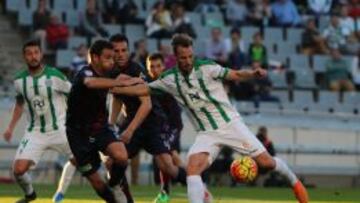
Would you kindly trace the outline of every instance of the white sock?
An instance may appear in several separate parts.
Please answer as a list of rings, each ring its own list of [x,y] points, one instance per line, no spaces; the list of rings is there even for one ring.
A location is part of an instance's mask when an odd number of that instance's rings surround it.
[[[76,168],[69,160],[64,166],[62,172],[61,177],[59,181],[57,192],[59,192],[63,194],[65,194],[66,191],[70,184],[74,174],[76,170]]]
[[[33,193],[34,191],[31,181],[31,177],[27,172],[20,176],[16,176],[15,174],[15,179],[18,184],[22,189],[25,193],[27,195],[29,195]]]
[[[205,189],[202,181],[201,176],[197,175],[192,175],[194,176],[188,176],[187,178],[187,182],[188,196],[190,203],[203,203]]]
[[[298,178],[296,176],[287,165],[284,161],[277,157],[274,157],[275,163],[276,161],[275,171],[276,171],[285,176],[290,182],[293,187],[298,180]]]

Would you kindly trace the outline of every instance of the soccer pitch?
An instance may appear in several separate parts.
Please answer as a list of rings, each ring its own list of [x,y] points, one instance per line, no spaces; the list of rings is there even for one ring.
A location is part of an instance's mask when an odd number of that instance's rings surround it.
[[[286,188],[264,188],[242,187],[230,188],[226,187],[210,188],[210,189],[214,196],[214,203],[295,203],[295,200],[290,189]],[[310,189],[309,192],[312,203],[360,203],[360,194],[359,189]],[[64,203],[90,203],[103,202],[97,197],[95,193],[89,185],[71,185],[66,196]],[[150,203],[158,193],[158,186],[132,186],[131,189],[135,198],[135,203]],[[7,185],[3,183],[0,187],[0,203],[12,203],[22,196],[20,188],[13,184]],[[35,185],[38,194],[38,198],[34,203],[52,203],[51,198],[56,188],[54,185]],[[171,203],[184,203],[188,202],[186,198],[186,188],[180,187],[176,187],[172,189]]]

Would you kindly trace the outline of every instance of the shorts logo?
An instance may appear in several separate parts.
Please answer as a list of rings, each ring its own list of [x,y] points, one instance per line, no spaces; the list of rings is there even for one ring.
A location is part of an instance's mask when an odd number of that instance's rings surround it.
[[[22,153],[29,141],[29,139],[23,139],[20,143],[20,149],[21,147],[20,152],[21,153]]]
[[[78,170],[83,173],[91,170],[92,169],[92,165],[91,164],[87,164],[83,166],[80,166],[78,169]]]

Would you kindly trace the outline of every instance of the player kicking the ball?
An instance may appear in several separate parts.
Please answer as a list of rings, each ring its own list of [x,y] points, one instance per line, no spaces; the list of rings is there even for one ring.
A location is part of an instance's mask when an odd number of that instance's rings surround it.
[[[308,195],[305,188],[296,176],[289,168],[286,163],[277,157],[272,157],[243,122],[241,117],[235,108],[230,103],[222,82],[225,80],[234,81],[241,81],[259,77],[265,77],[266,71],[262,69],[248,70],[240,70],[236,71],[222,67],[214,62],[194,59],[192,44],[192,39],[188,36],[184,34],[175,34],[172,40],[172,44],[175,55],[177,59],[177,67],[163,73],[160,78],[146,85],[142,84],[131,87],[121,87],[113,88],[112,92],[117,94],[136,95],[146,95],[156,92],[164,92],[173,95],[179,103],[183,104],[189,112],[198,130],[197,136],[195,142],[190,149],[188,153],[187,178],[188,196],[190,203],[203,203],[204,186],[200,175],[214,161],[222,146],[228,146],[242,154],[251,156],[257,163],[259,167],[270,170],[274,170],[285,176],[290,182],[296,197],[299,203],[308,203]]]

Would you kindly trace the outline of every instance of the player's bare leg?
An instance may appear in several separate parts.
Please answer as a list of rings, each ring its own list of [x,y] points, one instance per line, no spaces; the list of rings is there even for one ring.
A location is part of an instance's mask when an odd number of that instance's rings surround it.
[[[174,180],[183,184],[184,186],[186,183],[186,172],[184,168],[176,166],[174,163],[171,155],[167,153],[161,153],[163,154],[156,155],[155,158],[156,163],[161,171],[166,175],[167,175],[171,176]]]
[[[36,194],[31,182],[31,178],[29,174],[27,173],[30,168],[34,163],[30,160],[18,159],[20,160],[15,160],[13,166],[13,172],[15,179],[17,183],[21,188],[24,192],[25,194],[24,198],[21,199],[16,202],[18,203],[24,203],[32,201],[36,199]]]
[[[308,203],[308,194],[306,189],[301,182],[291,170],[284,161],[277,157],[271,157],[271,156],[268,152],[264,152],[259,155],[253,158],[257,162],[258,166],[265,169],[277,171],[288,179],[293,189],[295,196],[299,203]]]
[[[98,172],[94,172],[94,173],[87,175],[86,176],[86,177],[91,184],[94,189],[98,195],[108,203],[117,203],[117,202],[113,193],[111,189],[103,180],[101,176]]]

